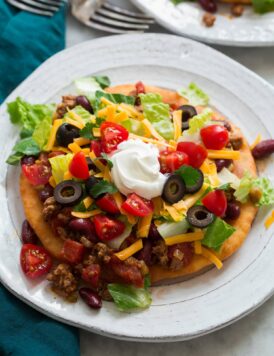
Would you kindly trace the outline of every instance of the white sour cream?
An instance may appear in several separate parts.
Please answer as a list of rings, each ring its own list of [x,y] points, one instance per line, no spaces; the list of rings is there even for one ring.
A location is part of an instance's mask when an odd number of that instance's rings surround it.
[[[119,191],[125,195],[132,193],[135,193],[142,197],[149,199],[159,196],[162,194],[163,187],[167,178],[160,172],[160,165],[158,160],[159,152],[156,146],[142,142],[141,140],[130,140],[122,142],[118,145],[118,149],[112,154],[111,159],[113,166],[111,170],[111,175],[114,182]]]

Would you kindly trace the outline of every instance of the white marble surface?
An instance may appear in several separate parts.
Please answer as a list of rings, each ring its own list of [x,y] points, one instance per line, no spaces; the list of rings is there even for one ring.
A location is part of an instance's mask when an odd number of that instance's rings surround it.
[[[256,311],[238,322],[219,331],[197,339],[188,341],[169,344],[144,344],[114,340],[101,336],[96,335],[83,331],[80,332],[81,340],[81,355],[84,356],[155,356],[161,356],[168,355],[177,356],[181,355],[202,356],[240,356],[244,355],[255,356],[259,355],[266,356],[272,356],[274,353],[274,296]],[[216,46],[214,47],[252,70],[267,80],[274,85],[274,48],[246,49]],[[67,48],[84,41],[107,35],[106,33],[101,32],[85,27],[69,16],[67,30]],[[131,9],[132,7],[127,0],[112,0],[112,3]],[[155,25],[151,27],[151,32],[168,32],[159,26]]]

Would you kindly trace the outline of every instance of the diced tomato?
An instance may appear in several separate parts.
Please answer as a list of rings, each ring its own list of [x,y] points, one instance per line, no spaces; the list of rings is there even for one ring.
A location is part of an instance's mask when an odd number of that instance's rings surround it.
[[[222,218],[225,214],[227,207],[227,199],[224,191],[222,190],[216,190],[211,192],[210,192],[202,199],[202,203],[209,211],[213,213],[217,216]]]
[[[159,159],[162,173],[169,173],[173,172],[183,165],[185,165],[189,164],[189,159],[187,154],[183,152],[175,151],[171,152],[165,152],[161,153]]]
[[[117,149],[117,146],[122,142],[128,139],[129,133],[123,126],[110,122],[106,121],[102,123],[100,128],[102,140],[102,150],[107,153],[109,153]]]
[[[53,151],[49,153],[48,158],[52,158],[58,156],[66,154],[62,151]]]
[[[47,273],[50,269],[52,265],[52,261],[51,257],[47,251],[43,247],[30,244],[23,244],[20,255],[20,261],[21,267],[26,276],[32,279],[39,277]]]
[[[97,200],[96,201],[96,205],[102,210],[112,214],[116,214],[120,212],[115,200],[111,194],[107,193],[101,198]]]
[[[123,282],[127,284],[131,284],[137,287],[143,287],[144,283],[144,278],[142,274],[140,269],[135,265],[129,265],[127,264],[123,261],[119,260],[116,256],[112,256],[110,263],[111,267],[115,274],[121,278]]]
[[[101,141],[99,140],[95,140],[91,141],[91,143],[90,150],[93,151],[96,157],[101,157],[102,149]]]
[[[93,220],[95,227],[96,232],[101,241],[108,241],[113,239],[117,237],[123,233],[125,229],[125,225],[123,222],[106,217],[108,216],[100,215],[101,214],[94,216]]]
[[[227,144],[229,141],[229,135],[228,131],[224,126],[220,125],[212,125],[202,128],[200,132],[202,140],[207,149],[220,150],[224,148]]]
[[[75,177],[80,179],[84,179],[84,180],[89,178],[89,171],[88,164],[86,160],[85,155],[83,152],[77,152],[73,157],[70,163],[69,168],[70,173]]]
[[[207,150],[202,146],[198,144],[196,144],[192,142],[179,142],[177,146],[177,150],[181,152],[183,152],[187,154],[189,159],[189,165],[190,165],[195,168],[199,168],[207,157]]]
[[[43,185],[47,184],[51,175],[51,169],[48,165],[44,165],[41,161],[32,165],[22,164],[22,172],[31,184],[35,186],[39,185]]]
[[[99,284],[99,281],[101,273],[101,268],[99,264],[92,264],[85,267],[83,269],[81,275],[82,279],[86,282],[90,284],[93,288],[97,288]]]
[[[143,94],[145,93],[145,88],[144,84],[140,81],[135,84],[136,90],[136,95]]]
[[[134,193],[133,193],[129,195],[128,195],[126,200],[122,205],[122,207],[126,212],[135,216],[143,217],[148,215],[152,213],[154,208],[152,201],[146,199],[141,197]]]
[[[84,252],[84,246],[80,243],[76,241],[68,239],[64,242],[64,244],[61,253],[62,257],[67,261],[72,264],[76,264],[81,262],[83,258]]]

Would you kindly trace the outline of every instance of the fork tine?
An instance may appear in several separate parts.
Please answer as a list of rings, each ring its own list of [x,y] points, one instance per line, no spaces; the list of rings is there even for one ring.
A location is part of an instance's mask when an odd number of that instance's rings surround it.
[[[135,18],[127,15],[119,14],[103,8],[101,8],[96,11],[96,14],[102,15],[109,18],[116,20],[119,20],[130,23],[145,24],[153,24],[154,22],[153,20],[149,19],[145,19]]]
[[[36,8],[44,10],[49,10],[54,12],[58,10],[58,7],[56,6],[47,5],[42,3],[40,3],[36,0],[21,0],[19,1],[28,5],[33,6]]]
[[[60,7],[62,5],[63,1],[64,0],[36,0],[40,3],[43,3],[52,5]]]
[[[95,14],[90,17],[90,20],[94,21],[103,25],[109,25],[113,27],[116,27],[127,30],[138,30],[142,31],[148,29],[149,27],[150,26],[143,24],[145,25],[140,24],[126,23],[123,21],[119,21],[107,18],[100,15]]]
[[[109,3],[104,3],[102,7],[108,10],[115,12],[119,14],[123,14],[129,16],[142,19],[146,19],[154,21],[151,17],[147,16],[144,14],[134,12],[124,9],[121,8],[116,6]]]
[[[102,31],[114,33],[120,34],[121,33],[140,33],[145,31],[139,30],[130,30],[112,27],[113,26],[104,25],[98,22],[98,23],[94,21],[86,21],[85,24],[89,27],[97,29]]]
[[[22,10],[34,13],[45,16],[49,16],[49,17],[53,16],[54,12],[50,11],[41,10],[27,5],[19,2],[15,0],[7,0],[8,3]]]

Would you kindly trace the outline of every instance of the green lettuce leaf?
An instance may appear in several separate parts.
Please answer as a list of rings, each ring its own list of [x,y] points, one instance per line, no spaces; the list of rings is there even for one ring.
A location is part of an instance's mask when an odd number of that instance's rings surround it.
[[[252,0],[253,7],[255,11],[256,12],[261,14],[266,13],[272,11],[274,11],[274,0]]]
[[[74,83],[76,90],[78,94],[87,96],[90,101],[94,99],[96,91],[102,89],[100,85],[96,80],[94,77],[83,77],[85,78],[80,78],[75,80]]]
[[[155,129],[161,136],[167,140],[173,139],[174,135],[174,128],[170,118],[170,109],[168,104],[163,103],[160,95],[156,93],[150,93],[146,94],[140,94],[141,101],[143,108],[145,118],[152,124]]]
[[[179,90],[179,94],[188,99],[188,100],[191,105],[197,106],[199,105],[204,106],[208,105],[209,101],[209,98],[207,94],[194,83],[193,82],[189,84],[188,88],[183,88]]]
[[[122,121],[120,124],[128,130],[129,132],[140,136],[144,136],[145,134],[145,130],[143,124],[139,121],[135,119],[129,119]]]
[[[137,288],[133,286],[113,283],[108,285],[108,289],[117,307],[121,311],[130,311],[140,309],[148,308],[152,302],[152,298],[150,292],[145,288]],[[145,285],[148,285],[147,281]]]
[[[250,173],[246,172],[243,177],[240,181],[239,184],[234,193],[235,199],[242,203],[243,203],[247,202],[249,195],[249,193],[252,187],[253,181],[253,179]]]
[[[274,204],[274,188],[271,182],[268,178],[264,177],[259,177],[261,178],[254,179],[253,182],[253,187],[257,187],[261,190],[262,194],[262,196],[259,201],[258,204],[258,206],[265,206]]]
[[[35,142],[36,142],[41,150],[45,149],[45,147],[48,141],[50,134],[52,126],[52,118],[49,116],[47,116],[37,125],[33,132],[32,137]]]
[[[73,155],[73,154],[68,153],[70,154],[56,156],[49,159],[52,169],[52,174],[54,178],[56,183],[58,184],[64,180],[64,175],[69,169],[69,165]]]
[[[162,224],[157,228],[160,235],[164,238],[165,238],[176,235],[186,233],[188,229],[190,226],[185,218],[182,221],[178,222],[166,222]]]
[[[105,88],[110,86],[111,83],[109,77],[105,76],[93,76],[94,80],[95,79],[102,89],[106,89]]]
[[[204,245],[217,251],[220,249],[225,240],[227,240],[236,230],[234,227],[228,224],[223,220],[218,217],[214,220],[214,222],[209,225],[207,229],[204,237],[201,242]]]
[[[21,159],[21,158],[25,155],[19,152],[14,152],[16,153],[11,154],[6,161],[7,164],[13,165],[17,165],[19,163]]]
[[[89,189],[89,193],[92,197],[96,198],[105,193],[113,194],[117,192],[117,188],[111,183],[105,180],[100,180],[97,184],[93,185],[92,188]]]
[[[212,117],[212,113],[213,113],[211,109],[207,108],[208,109],[205,109],[199,114],[195,116],[189,120],[189,129],[185,131],[184,132],[184,133],[192,135],[197,133],[210,121]]]
[[[10,119],[13,124],[17,124],[21,126],[25,133],[28,132],[28,136],[30,136],[37,125],[46,117],[52,117],[53,113],[55,109],[55,105],[51,104],[32,104],[28,103],[21,98],[17,96],[16,100],[7,104],[7,109],[10,116]]]

